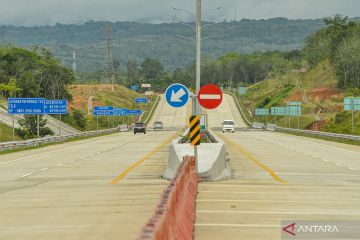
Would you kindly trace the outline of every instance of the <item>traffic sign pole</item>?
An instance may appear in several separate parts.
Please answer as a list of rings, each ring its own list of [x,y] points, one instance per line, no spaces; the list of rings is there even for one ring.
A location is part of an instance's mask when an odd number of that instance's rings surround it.
[[[59,136],[63,135],[62,134],[61,129],[61,122],[62,114],[60,114],[59,117]]]
[[[40,117],[38,116],[40,116],[38,113],[37,118],[37,138],[40,138],[40,127],[39,120],[40,122]]]
[[[355,130],[354,117],[354,100],[352,97],[352,134],[354,135],[355,134]]]
[[[14,115],[12,115],[12,138],[14,142],[15,140],[15,124]]]

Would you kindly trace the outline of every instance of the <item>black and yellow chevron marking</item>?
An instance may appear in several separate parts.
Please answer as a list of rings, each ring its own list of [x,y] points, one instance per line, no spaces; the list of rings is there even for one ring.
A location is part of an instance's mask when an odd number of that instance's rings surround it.
[[[200,141],[201,137],[200,132],[201,127],[200,124],[200,120],[199,116],[192,116],[190,119],[190,141],[193,146],[195,146],[200,145]]]

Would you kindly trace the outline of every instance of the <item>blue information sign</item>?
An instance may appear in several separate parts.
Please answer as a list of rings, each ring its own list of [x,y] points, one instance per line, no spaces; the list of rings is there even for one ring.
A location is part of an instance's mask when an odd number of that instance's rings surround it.
[[[274,116],[286,116],[287,114],[287,112],[286,107],[272,107],[271,110],[271,115]]]
[[[302,104],[302,102],[292,101],[293,102],[288,102],[287,105],[292,106],[301,106]]]
[[[255,109],[255,115],[258,116],[265,116],[269,115],[269,109],[259,108],[261,109]]]
[[[352,110],[356,111],[360,111],[360,98],[345,98],[344,101],[344,110],[348,111],[352,111]]]
[[[136,85],[132,86],[129,88],[133,91],[137,91],[138,87],[139,86],[134,86]]]
[[[133,115],[137,116],[142,114],[142,111],[140,110],[127,110],[127,115]]]
[[[94,109],[94,116],[113,116],[113,107],[111,106],[95,106]]]
[[[238,90],[240,95],[245,95],[246,94],[247,88],[245,87],[239,87]]]
[[[136,101],[136,103],[147,103],[148,101],[148,99],[146,98],[138,98],[134,101]]]
[[[48,115],[55,114],[67,114],[67,107],[68,103],[67,100],[45,100],[45,114],[50,114]]]
[[[45,99],[41,98],[9,98],[8,101],[8,113],[13,115],[18,114],[28,115],[35,114],[44,114],[45,110],[44,109],[44,103]]]
[[[168,87],[165,94],[167,103],[172,107],[177,108],[179,108],[185,106],[189,100],[189,95],[190,97],[189,91],[184,85],[177,83]]]
[[[301,106],[297,106],[293,105],[294,106],[287,106],[286,108],[287,116],[301,116],[302,112],[302,108]]]
[[[128,109],[124,108],[114,108],[113,111],[113,116],[128,116]]]

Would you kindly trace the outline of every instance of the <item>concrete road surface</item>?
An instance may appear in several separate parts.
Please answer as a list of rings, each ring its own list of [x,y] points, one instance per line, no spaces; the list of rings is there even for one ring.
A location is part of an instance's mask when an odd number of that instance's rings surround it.
[[[171,107],[167,104],[165,99],[165,95],[163,94],[164,95],[160,95],[160,101],[157,107],[151,120],[149,121],[148,128],[152,128],[154,124],[155,121],[160,121],[164,123],[164,129],[173,128],[181,129],[185,127],[185,120],[189,118],[191,113],[191,104],[189,103],[186,107],[180,108],[175,108]]]
[[[121,133],[74,142],[66,143],[33,150],[19,152],[0,156],[0,239],[8,240],[19,239],[24,240],[69,239],[125,239],[136,239],[147,220],[152,215],[164,188],[168,185],[168,181],[161,180],[161,176],[164,170],[168,155],[168,142],[177,135],[175,131],[164,131],[162,132],[150,132],[146,134]],[[161,111],[157,112],[154,117],[163,120],[167,126],[174,126],[184,127],[185,123],[186,108],[171,111],[173,115],[169,115],[167,106],[161,101]]]
[[[360,147],[296,136],[262,131],[239,131],[234,134],[216,132],[227,144],[231,165],[233,169],[234,179],[215,183],[200,183],[197,205],[196,239],[212,240],[219,239],[249,240],[258,239],[276,240],[280,239],[281,230],[280,225],[281,220],[360,220]],[[219,120],[233,116],[233,118],[237,123],[242,124],[236,116],[235,102],[227,95],[221,108],[207,114],[218,120],[210,120],[211,127],[219,127]]]

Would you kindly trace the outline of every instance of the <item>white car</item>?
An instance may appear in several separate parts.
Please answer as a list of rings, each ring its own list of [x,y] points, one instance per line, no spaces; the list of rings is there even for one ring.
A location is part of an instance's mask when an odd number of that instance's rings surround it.
[[[222,124],[222,132],[224,133],[225,131],[229,132],[233,132],[234,134],[235,130],[235,122],[232,120],[224,120]]]

